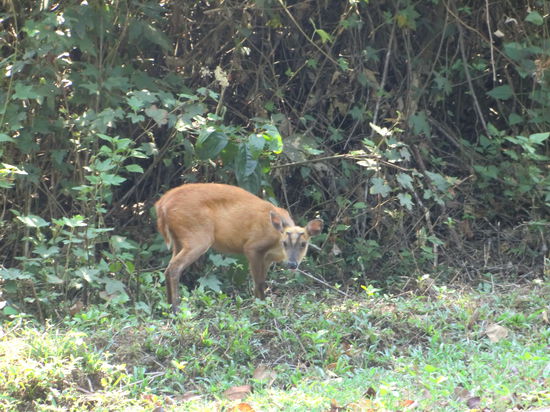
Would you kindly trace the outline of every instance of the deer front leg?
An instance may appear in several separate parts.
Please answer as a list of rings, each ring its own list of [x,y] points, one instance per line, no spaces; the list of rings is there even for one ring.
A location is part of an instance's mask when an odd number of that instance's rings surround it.
[[[268,266],[266,263],[264,254],[257,250],[251,248],[244,251],[249,263],[250,270],[254,283],[254,293],[255,297],[264,300],[265,298],[265,291],[267,286],[266,282],[267,270]]]

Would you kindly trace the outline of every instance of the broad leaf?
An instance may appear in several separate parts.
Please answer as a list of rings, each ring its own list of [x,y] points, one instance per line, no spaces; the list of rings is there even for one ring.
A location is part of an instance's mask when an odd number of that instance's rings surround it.
[[[506,100],[513,96],[513,91],[510,85],[504,85],[500,86],[494,88],[486,94],[494,98],[498,100]]]
[[[408,193],[399,193],[397,196],[399,201],[400,201],[401,206],[402,206],[409,210],[412,210],[413,204],[411,195]]]
[[[413,190],[413,188],[412,184],[413,180],[411,176],[407,174],[403,173],[399,173],[396,177],[397,180],[400,185],[404,188],[408,189]]]
[[[384,179],[378,177],[374,177],[373,179],[372,177],[372,185],[370,188],[370,193],[373,194],[379,194],[383,197],[387,197],[391,190],[391,188],[385,183]]]
[[[205,160],[214,158],[228,145],[229,139],[227,135],[223,133],[218,131],[213,132],[205,135],[205,137],[197,141],[196,150],[197,154],[200,159]]]

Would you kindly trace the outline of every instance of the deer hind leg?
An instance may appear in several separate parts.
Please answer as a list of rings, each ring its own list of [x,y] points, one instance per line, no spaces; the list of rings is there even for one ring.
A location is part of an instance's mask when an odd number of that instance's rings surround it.
[[[174,247],[174,254],[165,271],[165,278],[168,304],[171,304],[173,313],[177,313],[180,304],[179,287],[179,281],[182,274],[185,269],[194,262],[210,248],[212,242],[209,238],[207,239],[191,236],[182,241],[175,242]]]

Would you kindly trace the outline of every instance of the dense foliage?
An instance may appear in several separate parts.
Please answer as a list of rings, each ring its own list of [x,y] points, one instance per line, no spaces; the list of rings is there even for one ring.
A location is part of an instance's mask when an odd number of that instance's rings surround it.
[[[155,235],[151,205],[161,192],[182,182],[217,181],[237,184],[289,208],[295,217],[320,215],[328,225],[314,256],[319,274],[352,290],[369,283],[399,286],[428,272],[450,281],[455,278],[536,277],[548,270],[550,123],[550,4],[542,0],[526,2],[374,0],[303,2],[275,0],[224,1],[63,1],[3,0],[1,13],[0,176],[2,207],[0,211],[0,278],[5,315],[30,310],[42,317],[68,312],[72,304],[101,299],[118,304],[130,300],[145,311],[160,300],[161,240]],[[218,267],[231,263],[212,256],[211,262]],[[212,278],[203,285],[220,287]]]

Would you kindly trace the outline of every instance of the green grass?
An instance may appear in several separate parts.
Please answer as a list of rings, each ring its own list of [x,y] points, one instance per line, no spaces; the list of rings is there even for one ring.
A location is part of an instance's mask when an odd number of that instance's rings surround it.
[[[162,312],[168,308],[163,303],[155,316],[146,316],[123,308],[91,307],[69,319],[42,327],[25,318],[5,320],[0,330],[0,410],[151,410],[158,405],[167,410],[219,410],[244,402],[261,411],[327,411],[336,406],[351,410],[402,410],[412,403],[419,410],[466,410],[470,407],[488,408],[492,411],[550,406],[550,365],[549,284],[532,283],[505,288],[492,294],[435,286],[422,296],[411,293],[393,297],[364,294],[347,299],[325,291],[279,289],[277,295],[262,302],[246,298],[230,298],[221,294],[194,293],[183,299],[181,313],[175,317]],[[243,400],[229,400],[224,392],[240,385],[251,385],[252,392]],[[484,332],[493,324],[501,325],[508,335],[493,343]]]

